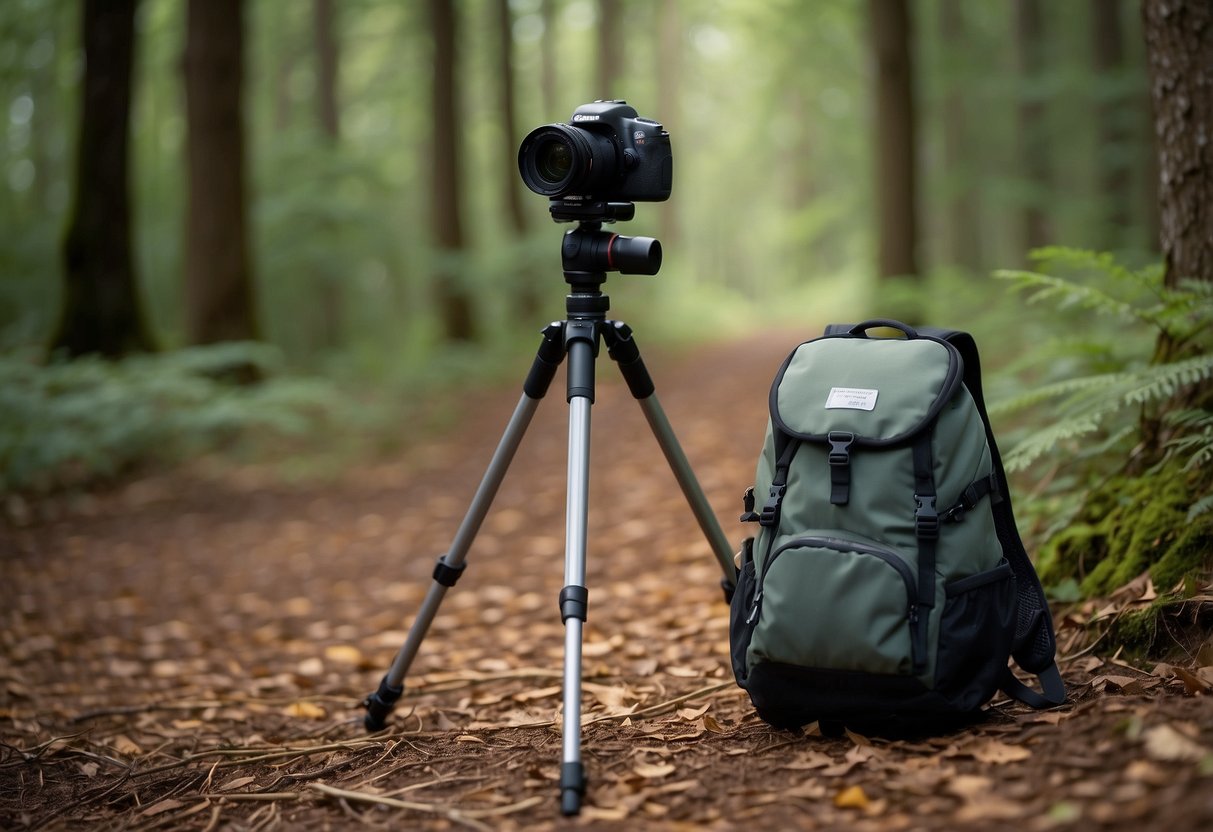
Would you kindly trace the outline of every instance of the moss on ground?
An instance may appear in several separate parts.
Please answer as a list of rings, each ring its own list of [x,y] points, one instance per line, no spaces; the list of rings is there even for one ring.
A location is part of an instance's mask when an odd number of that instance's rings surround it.
[[[1204,472],[1184,472],[1181,462],[1173,462],[1163,467],[1137,476],[1114,477],[1087,497],[1083,510],[1070,527],[1045,543],[1037,565],[1044,585],[1056,585],[1067,579],[1077,579],[1085,596],[1108,594],[1148,570],[1156,586],[1165,593],[1188,576],[1213,567],[1213,512],[1187,519],[1194,494],[1206,493]]]

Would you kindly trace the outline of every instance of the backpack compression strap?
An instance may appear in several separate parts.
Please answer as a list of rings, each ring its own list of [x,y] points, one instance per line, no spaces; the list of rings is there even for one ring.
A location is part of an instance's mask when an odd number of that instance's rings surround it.
[[[992,508],[997,536],[1015,575],[1018,595],[1018,616],[1012,656],[1020,667],[1038,677],[1042,689],[1039,693],[1021,683],[1008,668],[999,685],[1004,692],[1031,707],[1044,708],[1062,704],[1066,698],[1065,687],[1055,661],[1055,638],[1052,621],[1042,586],[1020,538],[1014,517],[1006,475],[987,412],[981,382],[980,358],[975,341],[970,334],[962,331],[923,327],[917,329],[917,334],[947,342],[957,349],[963,361],[964,382],[982,418],[991,455],[993,475],[1002,499],[993,503]],[[830,324],[825,331],[826,336],[850,333],[853,324]]]

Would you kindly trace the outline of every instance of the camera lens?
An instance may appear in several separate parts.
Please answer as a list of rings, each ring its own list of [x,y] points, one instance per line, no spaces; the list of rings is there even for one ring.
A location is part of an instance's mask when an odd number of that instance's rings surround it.
[[[544,181],[556,185],[562,183],[569,175],[573,166],[573,152],[569,144],[557,140],[547,139],[538,146],[535,152],[537,173]]]
[[[615,144],[610,137],[565,124],[553,124],[535,129],[524,140],[519,151],[519,170],[525,185],[534,192],[551,197],[561,197],[572,194],[590,196],[619,176],[622,171]]]

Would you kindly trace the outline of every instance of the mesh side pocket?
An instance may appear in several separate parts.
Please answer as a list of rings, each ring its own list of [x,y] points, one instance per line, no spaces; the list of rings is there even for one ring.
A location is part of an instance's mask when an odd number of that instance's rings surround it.
[[[994,694],[1009,659],[1015,632],[1018,607],[1015,576],[1008,562],[1003,560],[997,568],[949,584],[940,624],[936,672],[936,691],[950,701],[957,710],[968,711],[979,709]]]

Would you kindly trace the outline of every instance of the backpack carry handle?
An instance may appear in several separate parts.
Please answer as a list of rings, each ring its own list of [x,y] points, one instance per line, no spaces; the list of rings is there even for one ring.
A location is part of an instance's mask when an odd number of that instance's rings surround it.
[[[918,332],[912,327],[904,323],[890,319],[873,319],[857,324],[850,329],[848,334],[866,336],[868,329],[883,327],[895,329],[903,333],[907,339],[914,339],[919,337]]]

